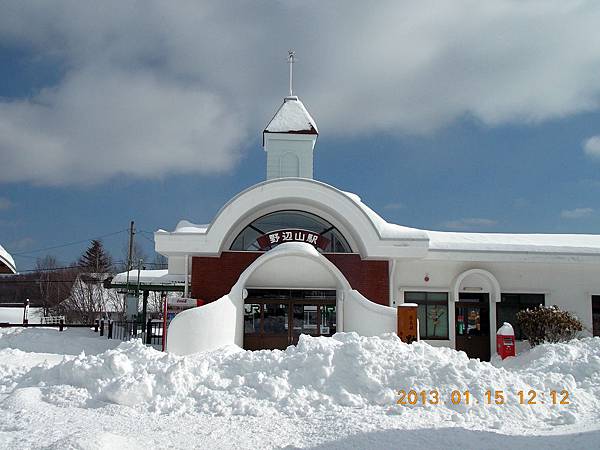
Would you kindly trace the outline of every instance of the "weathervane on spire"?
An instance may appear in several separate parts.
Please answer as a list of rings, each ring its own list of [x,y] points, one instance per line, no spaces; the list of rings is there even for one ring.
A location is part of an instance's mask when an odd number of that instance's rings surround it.
[[[289,50],[288,53],[289,75],[289,97],[293,96],[293,65],[295,61],[295,51],[293,50]]]

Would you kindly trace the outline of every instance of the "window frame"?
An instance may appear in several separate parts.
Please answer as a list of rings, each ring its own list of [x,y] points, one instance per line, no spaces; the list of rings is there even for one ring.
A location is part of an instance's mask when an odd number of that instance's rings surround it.
[[[517,310],[515,314],[523,310],[541,305],[545,306],[547,299],[547,293],[543,292],[501,292],[500,296],[501,298],[500,302],[496,303],[496,326],[498,330],[506,320],[500,318],[500,312],[503,307],[507,308],[516,306]],[[515,339],[521,341],[527,340],[523,334],[516,320],[509,322],[512,326],[515,332]],[[538,302],[534,303],[530,302],[523,302],[521,298],[525,296],[541,296],[542,302]],[[520,299],[515,303],[504,302],[505,296],[516,296]]]
[[[241,228],[229,246],[229,251],[258,252],[263,252],[268,250],[263,250],[256,245],[256,239],[261,236],[272,232],[284,229],[296,229],[309,231],[320,236],[323,236],[329,240],[329,245],[331,249],[326,251],[319,248],[316,249],[323,253],[355,253],[347,237],[342,233],[340,229],[333,224],[328,220],[315,213],[299,209],[281,209],[267,213],[255,218]],[[318,227],[305,227],[292,223],[279,225],[271,229],[269,228],[262,229],[258,227],[259,223],[270,216],[278,215],[276,214],[286,214],[303,216],[315,223],[319,223],[322,229],[315,229]],[[245,235],[252,232],[257,234],[253,241],[247,244]]]
[[[445,336],[432,336],[428,335],[428,324],[427,318],[424,323],[425,336],[420,333],[420,340],[429,340],[446,341],[450,340],[450,320],[449,316],[450,308],[449,300],[450,296],[448,291],[434,290],[430,291],[412,290],[403,291],[404,303],[414,303],[420,306],[425,305],[425,313],[427,316],[427,306],[432,305],[441,305],[446,307],[446,316],[444,320],[446,321],[446,332]],[[408,298],[412,294],[425,294],[425,299],[418,301]],[[443,294],[447,298],[445,300],[430,300],[428,297],[436,294],[438,295]],[[419,323],[419,328],[421,328],[421,323]],[[417,317],[418,315],[418,309],[417,311]]]

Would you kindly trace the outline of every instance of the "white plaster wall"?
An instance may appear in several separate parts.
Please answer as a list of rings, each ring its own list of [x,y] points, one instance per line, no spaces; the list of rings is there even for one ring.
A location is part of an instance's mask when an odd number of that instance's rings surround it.
[[[313,152],[316,136],[306,135],[269,134],[266,138],[265,150],[267,153],[267,179],[279,178],[281,177],[290,176],[286,170],[285,164],[285,159],[289,158],[290,154],[295,155],[298,159],[298,174],[293,176],[305,178],[313,178]]]
[[[403,300],[403,291],[422,290],[450,292],[453,281],[461,273],[470,269],[482,269],[491,273],[499,281],[501,293],[540,293],[545,294],[546,305],[556,305],[577,315],[589,332],[592,326],[591,303],[591,294],[600,294],[600,265],[592,264],[511,263],[507,262],[494,262],[482,263],[451,261],[423,260],[397,260],[395,277],[396,287],[393,293],[392,305]],[[450,330],[453,334],[454,308],[449,308]],[[463,287],[477,284],[477,279],[469,278],[462,283]],[[489,309],[495,329],[495,307]],[[429,275],[429,282],[424,281],[425,275]]]
[[[168,273],[171,274],[179,274],[177,275],[185,274],[185,256],[168,256]]]
[[[397,313],[396,308],[377,304],[367,299],[356,290],[348,290],[344,292],[342,310],[343,308],[343,331],[347,332],[352,331],[365,336],[374,336],[389,332],[397,333]]]

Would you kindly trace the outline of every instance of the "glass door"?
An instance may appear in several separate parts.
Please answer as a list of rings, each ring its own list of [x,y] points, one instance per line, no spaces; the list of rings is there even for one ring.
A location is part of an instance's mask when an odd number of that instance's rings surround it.
[[[244,306],[244,348],[249,350],[268,349],[284,349],[288,346],[297,344],[301,334],[316,336],[331,336],[337,331],[335,291],[269,290],[257,290],[249,295]]]
[[[289,344],[289,304],[285,302],[276,301],[278,302],[260,303],[246,303],[244,306],[244,348],[251,350],[266,349],[285,349]]]

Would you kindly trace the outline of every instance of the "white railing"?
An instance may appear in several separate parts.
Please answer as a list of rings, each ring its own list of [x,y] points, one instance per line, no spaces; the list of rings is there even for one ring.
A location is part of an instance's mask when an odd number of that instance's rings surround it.
[[[42,324],[53,325],[59,325],[62,320],[63,325],[65,322],[65,317],[63,316],[49,316],[47,317],[43,317],[41,318],[41,322]]]

